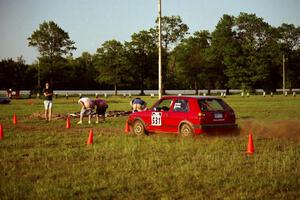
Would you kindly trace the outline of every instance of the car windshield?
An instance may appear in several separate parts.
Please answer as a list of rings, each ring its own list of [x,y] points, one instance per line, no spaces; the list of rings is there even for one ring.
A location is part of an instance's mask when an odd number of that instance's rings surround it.
[[[204,111],[224,111],[225,109],[224,102],[223,104],[222,100],[218,99],[202,99],[198,100],[198,102],[199,105],[201,110]]]

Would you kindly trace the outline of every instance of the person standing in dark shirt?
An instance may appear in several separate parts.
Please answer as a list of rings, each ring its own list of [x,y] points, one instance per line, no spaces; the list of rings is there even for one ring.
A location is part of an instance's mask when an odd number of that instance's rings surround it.
[[[43,90],[44,100],[45,113],[45,117],[46,121],[51,121],[52,117],[52,101],[53,91],[50,87],[49,83],[47,82],[45,85],[45,89]]]

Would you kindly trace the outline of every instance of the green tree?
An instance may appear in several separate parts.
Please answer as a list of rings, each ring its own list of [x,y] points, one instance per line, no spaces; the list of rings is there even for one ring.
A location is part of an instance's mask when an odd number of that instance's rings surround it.
[[[8,59],[4,59],[0,61],[0,89],[8,89],[10,88],[18,90],[32,88],[34,84],[32,77],[33,75],[34,77],[35,72],[29,65],[25,64],[25,60],[21,57],[18,57],[16,61],[10,58]]]
[[[165,16],[161,18],[162,27],[161,31],[162,37],[162,44],[167,52],[179,42],[183,39],[185,38],[185,37],[188,33],[188,27],[184,22],[183,24],[182,20],[180,16]]]
[[[53,82],[53,77],[56,65],[60,61],[62,57],[66,55],[70,55],[72,51],[76,49],[74,45],[76,43],[69,39],[69,34],[59,27],[55,22],[51,21],[47,22],[46,21],[39,25],[39,29],[35,30],[32,34],[28,39],[29,42],[28,45],[37,48],[40,54],[40,59],[44,67],[48,68],[47,71],[49,70],[49,77],[51,82]]]
[[[279,27],[277,28],[278,34],[278,42],[280,46],[281,53],[278,57],[280,61],[282,61],[281,57],[285,54],[286,62],[286,75],[287,87],[291,88],[294,87],[299,87],[300,83],[300,63],[299,65],[300,57],[300,27],[296,27],[292,24],[288,24],[284,23]]]
[[[224,63],[226,66],[225,74],[229,77],[228,86],[234,88],[238,87],[244,90],[252,90],[256,83],[267,79],[270,72],[267,60],[265,58],[265,48],[267,45],[267,40],[270,36],[270,31],[269,30],[271,27],[261,18],[259,18],[254,14],[241,13],[235,20],[235,26],[231,28],[235,29],[234,41],[233,42],[234,48],[229,49],[229,53],[228,50],[224,59]]]
[[[76,84],[76,88],[83,89],[95,89],[100,86],[99,85],[96,80],[97,76],[97,71],[95,67],[94,58],[91,54],[87,52],[83,52],[80,57],[76,58],[77,59],[72,60],[72,68],[74,76],[74,81]]]
[[[216,76],[215,81],[215,88],[222,88],[226,87],[226,84],[228,80],[226,75],[224,73],[226,66],[224,62],[225,58],[228,54],[230,55],[235,52],[236,47],[234,39],[235,33],[233,29],[235,21],[234,22],[235,18],[233,16],[227,15],[225,14],[220,20],[217,25],[215,30],[212,32],[211,37],[211,46],[207,51],[207,59],[211,66],[214,68],[213,75]]]
[[[122,43],[118,41],[114,40],[111,40],[104,42],[101,47],[97,49],[97,51],[95,55],[95,66],[99,73],[99,75],[96,79],[98,82],[107,84],[114,85],[115,95],[117,95],[118,87],[123,84],[123,85],[128,82],[129,75],[129,70],[128,66],[124,65],[126,64],[126,59],[124,55],[124,48]]]
[[[188,27],[184,22],[183,24],[182,20],[180,16],[165,16],[161,18],[161,28],[162,44],[163,48],[162,53],[163,53],[162,58],[163,56],[162,69],[162,88],[164,93],[166,83],[171,83],[174,78],[174,64],[168,65],[169,57],[168,57],[170,52],[178,43],[182,41],[188,33]],[[151,29],[150,31],[157,36],[154,38],[158,38],[158,26],[156,26],[156,29]],[[158,19],[157,18],[156,23],[158,23]],[[168,68],[169,65],[169,70]]]
[[[281,49],[283,50],[287,53],[291,52],[291,51],[299,49],[300,45],[300,27],[296,27],[294,26],[296,25],[283,23],[280,27],[276,28],[279,32],[279,42],[281,45]]]
[[[138,33],[134,33],[131,37],[131,42],[125,42],[125,47],[126,55],[128,63],[127,63],[130,67],[131,75],[133,84],[138,86],[141,91],[141,95],[144,95],[145,84],[153,82],[153,80],[157,80],[157,66],[157,47],[155,41],[152,34],[148,31],[141,31]]]
[[[210,85],[206,84],[210,82],[210,75],[214,73],[209,73],[210,69],[209,64],[206,59],[206,52],[210,45],[210,33],[207,31],[201,31],[199,32],[195,32],[193,36],[183,40],[174,50],[171,56],[171,60],[175,60],[175,69],[176,79],[179,80],[180,84],[185,84],[190,88],[194,88],[196,95],[198,92],[199,86],[205,87]]]

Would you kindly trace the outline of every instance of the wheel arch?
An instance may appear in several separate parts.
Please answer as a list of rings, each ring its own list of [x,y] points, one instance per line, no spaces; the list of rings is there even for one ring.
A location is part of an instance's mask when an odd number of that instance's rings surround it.
[[[146,125],[142,118],[141,117],[137,117],[133,119],[135,120],[132,121],[132,125],[137,121],[141,121],[141,122],[144,126],[145,128],[146,126]]]
[[[188,120],[184,120],[180,122],[177,129],[178,130],[178,134],[180,134],[180,130],[182,126],[182,125],[187,124],[192,128],[193,132],[195,132],[193,124],[189,121]]]

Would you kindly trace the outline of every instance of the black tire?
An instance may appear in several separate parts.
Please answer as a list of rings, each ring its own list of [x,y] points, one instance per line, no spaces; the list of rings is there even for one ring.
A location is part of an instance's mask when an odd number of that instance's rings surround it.
[[[186,124],[182,124],[180,127],[180,135],[183,137],[192,137],[194,135],[194,131],[192,127],[188,124],[184,123]]]
[[[135,121],[133,125],[133,133],[138,136],[146,135],[146,133],[144,125],[141,121],[137,120],[139,121]]]

